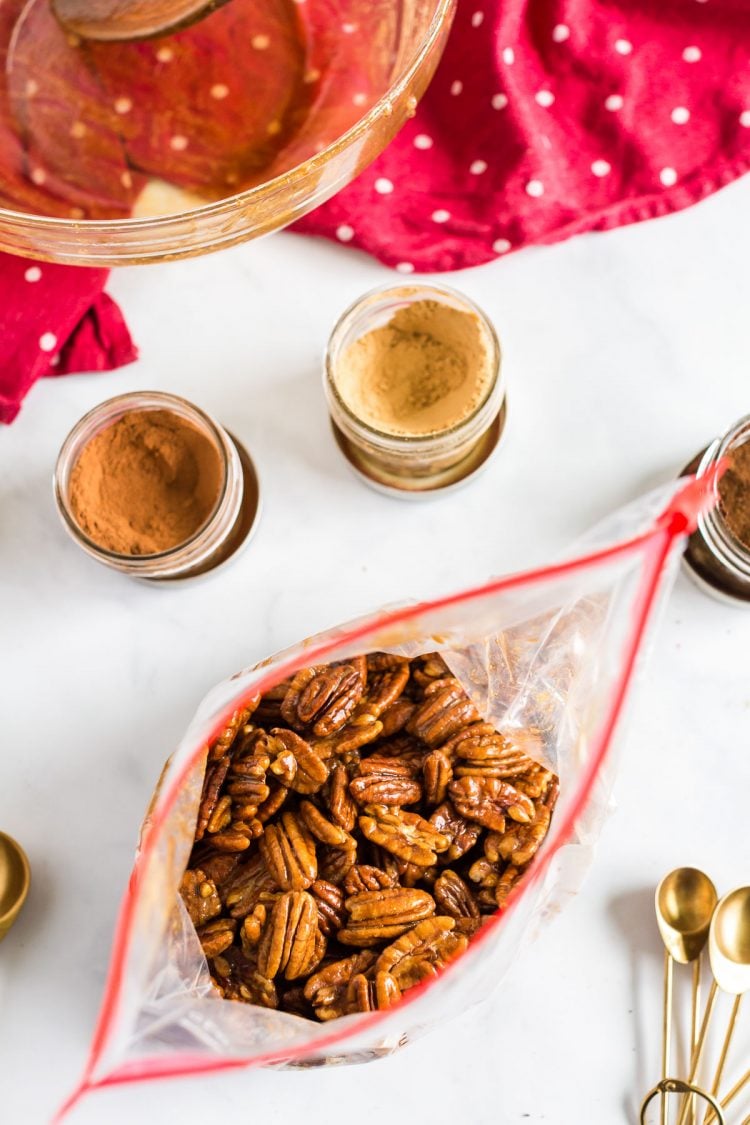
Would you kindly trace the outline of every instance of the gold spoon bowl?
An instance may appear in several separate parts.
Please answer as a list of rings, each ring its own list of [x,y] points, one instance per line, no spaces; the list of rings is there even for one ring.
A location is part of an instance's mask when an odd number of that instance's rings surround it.
[[[718,899],[717,891],[711,879],[700,870],[690,867],[682,867],[671,872],[660,883],[656,893],[656,908],[657,920],[662,939],[670,955],[679,963],[686,964],[696,959],[703,949],[708,938],[711,921]]]
[[[30,884],[30,866],[26,855],[18,843],[11,837],[0,831],[0,942],[15,922],[27,896]]]

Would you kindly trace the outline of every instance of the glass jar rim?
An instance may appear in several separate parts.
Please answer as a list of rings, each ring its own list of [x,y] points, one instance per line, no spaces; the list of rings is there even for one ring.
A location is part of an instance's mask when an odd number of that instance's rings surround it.
[[[741,574],[743,578],[750,579],[750,547],[735,535],[724,516],[721,505],[718,481],[713,486],[715,505],[699,517],[699,529],[707,545],[724,563],[728,564]],[[713,467],[733,449],[750,441],[750,414],[742,417],[719,438],[715,439],[708,447],[702,457],[696,473],[699,478]]]
[[[338,318],[330,334],[325,352],[324,365],[326,390],[353,429],[387,447],[412,448],[429,451],[433,444],[441,444],[455,434],[459,434],[477,420],[498,395],[499,387],[501,402],[504,395],[502,364],[502,350],[496,330],[488,315],[470,298],[461,292],[448,286],[416,282],[397,285],[379,286],[369,290],[353,301]],[[436,301],[446,296],[453,307],[457,305],[476,315],[491,346],[491,359],[492,375],[485,395],[469,415],[445,429],[427,434],[394,434],[381,430],[362,419],[351,410],[342,397],[335,380],[333,350],[360,309],[369,304],[376,306],[378,301],[397,294],[413,294],[413,300],[429,300],[431,293]]]
[[[90,409],[75,424],[65,438],[59,452],[54,472],[54,490],[57,507],[67,531],[90,553],[106,562],[126,565],[134,570],[147,569],[152,565],[170,561],[195,545],[221,512],[229,487],[228,461],[225,440],[220,429],[207,413],[185,398],[166,392],[145,390],[128,392],[109,398]],[[168,410],[202,426],[208,433],[221,459],[222,473],[221,487],[212,510],[203,522],[188,538],[165,550],[148,554],[136,555],[113,551],[100,545],[83,530],[70,509],[68,491],[63,484],[88,442],[106,427],[95,428],[100,417],[108,417],[110,413],[116,411],[108,424],[113,424],[128,412],[159,410]]]

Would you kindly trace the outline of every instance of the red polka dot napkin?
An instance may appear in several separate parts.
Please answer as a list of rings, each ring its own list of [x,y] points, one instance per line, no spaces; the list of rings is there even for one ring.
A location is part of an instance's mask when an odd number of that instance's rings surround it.
[[[323,235],[365,249],[403,273],[467,268],[532,243],[551,242],[581,231],[611,228],[684,208],[738,177],[750,167],[750,5],[744,0],[459,0],[455,23],[439,70],[416,114],[382,156],[351,185],[295,226],[297,230]],[[40,265],[0,254],[0,421],[12,421],[28,388],[39,376],[110,368],[131,361],[136,353],[118,309],[102,292],[107,271]]]
[[[10,423],[17,415],[22,401],[31,386],[42,376],[111,369],[135,360],[137,353],[119,308],[102,290],[109,271],[32,262],[0,253],[0,422]]]
[[[369,251],[403,273],[456,269],[479,264],[528,244],[554,241],[582,231],[606,229],[682,209],[738,177],[750,167],[750,5],[744,0],[459,0],[454,26],[440,67],[416,114],[382,156],[352,184],[297,224],[297,230],[320,234]]]

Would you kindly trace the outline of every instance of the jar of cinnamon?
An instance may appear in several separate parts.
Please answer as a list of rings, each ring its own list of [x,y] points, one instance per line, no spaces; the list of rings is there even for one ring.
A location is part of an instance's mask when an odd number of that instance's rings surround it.
[[[702,476],[724,459],[727,467],[716,486],[716,506],[699,517],[697,529],[689,539],[684,558],[689,575],[710,595],[731,604],[750,607],[750,415],[742,418],[721,437],[717,438],[687,466],[686,471]]]
[[[247,451],[221,426],[193,404],[177,396],[159,392],[135,392],[111,398],[85,415],[70,432],[60,451],[54,477],[55,500],[65,528],[82,549],[105,565],[136,577],[158,580],[192,577],[210,571],[233,555],[249,538],[259,515],[258,477]]]

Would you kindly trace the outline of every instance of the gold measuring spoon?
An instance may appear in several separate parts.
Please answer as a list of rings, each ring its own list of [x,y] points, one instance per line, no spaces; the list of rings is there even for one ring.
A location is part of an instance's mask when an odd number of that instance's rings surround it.
[[[0,942],[15,922],[27,895],[30,883],[30,867],[25,853],[14,839],[0,831]]]
[[[698,1070],[718,988],[736,996],[711,1089],[714,1094],[720,1082],[739,1011],[742,996],[750,987],[750,887],[743,887],[729,893],[720,900],[712,918],[709,936],[709,956],[714,980],[710,990],[698,1039],[692,1056],[689,1082],[693,1083]],[[678,1125],[684,1125],[687,1106],[683,1105]]]
[[[697,1021],[698,999],[700,984],[700,957],[709,936],[709,928],[718,898],[716,888],[708,876],[696,868],[682,867],[671,872],[663,878],[656,890],[655,907],[658,926],[665,948],[662,1042],[662,1080],[667,1077],[670,1066],[674,963],[694,963],[692,1001],[693,1036]],[[660,1117],[661,1125],[666,1125],[668,1114],[667,1098],[662,1092]]]
[[[227,0],[52,0],[52,8],[59,22],[69,31],[86,39],[110,41],[140,40],[170,33],[190,25],[222,5]]]
[[[731,892],[724,897],[717,907],[709,937],[709,956],[714,977],[719,988],[735,997],[711,1089],[711,1094],[716,1095],[720,1083],[744,993],[750,990],[750,887],[743,887]]]

